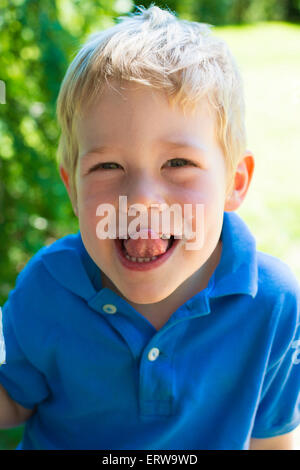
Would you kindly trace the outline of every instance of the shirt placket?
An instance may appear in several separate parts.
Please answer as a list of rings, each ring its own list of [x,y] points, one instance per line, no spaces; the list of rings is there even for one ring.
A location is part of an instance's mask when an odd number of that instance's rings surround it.
[[[139,367],[139,400],[140,418],[146,421],[156,417],[170,416],[176,411],[176,393],[175,386],[176,376],[174,366],[174,353],[179,335],[183,334],[184,328],[182,322],[177,321],[158,331],[146,346],[141,356]],[[187,324],[188,320],[186,317],[184,323]]]
[[[190,312],[185,305],[179,308],[173,321],[169,321],[158,332],[150,322],[110,289],[104,289],[88,302],[90,307],[102,313],[111,325],[125,341],[134,358],[137,374],[138,405],[141,419],[148,420],[153,417],[170,415],[174,413],[175,405],[175,382],[176,378],[173,363],[173,356],[179,336],[183,334],[189,319]]]

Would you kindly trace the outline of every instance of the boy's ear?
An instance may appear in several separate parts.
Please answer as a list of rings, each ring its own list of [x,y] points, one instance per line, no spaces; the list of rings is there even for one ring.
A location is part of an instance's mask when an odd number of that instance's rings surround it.
[[[255,161],[252,152],[247,150],[246,152],[240,160],[237,166],[234,177],[234,181],[233,185],[232,190],[226,198],[225,202],[224,211],[233,211],[238,209],[242,203],[246,195],[251,182],[254,170],[255,165]]]
[[[77,205],[78,204],[74,203],[71,192],[69,175],[63,166],[59,166],[59,170],[61,178],[65,186],[69,196],[72,206],[74,214],[78,217],[78,210]]]

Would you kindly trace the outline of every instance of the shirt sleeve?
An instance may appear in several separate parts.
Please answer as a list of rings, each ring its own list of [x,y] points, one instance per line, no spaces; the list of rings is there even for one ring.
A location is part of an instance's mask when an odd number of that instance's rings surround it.
[[[18,340],[18,335],[15,328],[13,318],[13,309],[9,298],[2,309],[2,328],[6,354],[5,361],[0,368],[0,383],[6,390],[12,399],[26,408],[32,409],[36,405],[45,399],[49,395],[49,390],[44,376],[28,359],[25,352],[22,349]]]
[[[6,352],[5,351],[5,345],[3,333],[2,320],[2,310],[0,306],[0,366],[4,363],[5,363]]]
[[[269,363],[265,374],[251,437],[256,438],[267,438],[288,433],[297,427],[300,423],[300,326],[299,322],[300,300],[300,287],[292,301],[289,301],[288,305],[283,303],[281,316],[275,333],[271,350]]]

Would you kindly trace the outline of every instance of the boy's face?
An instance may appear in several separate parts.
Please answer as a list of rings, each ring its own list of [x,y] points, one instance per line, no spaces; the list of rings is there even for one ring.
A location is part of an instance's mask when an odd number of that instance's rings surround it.
[[[200,103],[195,114],[184,115],[179,108],[171,109],[164,93],[136,84],[130,83],[122,86],[114,85],[116,89],[106,88],[99,100],[88,107],[76,123],[79,148],[79,156],[76,174],[77,200],[75,211],[78,217],[82,239],[89,254],[102,271],[112,282],[120,293],[130,301],[139,304],[148,304],[165,299],[176,291],[179,286],[188,286],[189,278],[196,276],[199,287],[215,258],[214,254],[220,247],[219,240],[222,227],[227,178],[224,155],[215,135],[215,117],[205,99]],[[100,218],[95,214],[99,204],[108,203],[114,206],[118,217],[120,195],[126,196],[128,206],[138,203],[150,208],[151,204],[179,204],[183,209],[185,204],[192,204],[194,216],[196,203],[204,206],[203,247],[197,250],[186,250],[183,240],[179,241],[170,257],[160,265],[144,271],[134,271],[121,264],[114,239],[99,239],[96,234],[96,228]],[[170,163],[171,159],[184,159],[193,162],[180,167],[175,166],[176,162]],[[183,142],[191,147],[172,148],[168,142]],[[96,150],[103,146],[107,147],[104,153]],[[197,228],[194,217],[193,232]],[[113,165],[102,165],[110,161]],[[128,223],[134,218],[128,216]]]

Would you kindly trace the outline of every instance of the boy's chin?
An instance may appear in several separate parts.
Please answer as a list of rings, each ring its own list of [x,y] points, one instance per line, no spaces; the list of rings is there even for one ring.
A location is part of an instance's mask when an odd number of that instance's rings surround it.
[[[164,292],[161,288],[156,290],[153,289],[150,291],[146,289],[141,289],[138,293],[136,289],[134,291],[128,290],[123,290],[122,295],[130,302],[137,304],[151,304],[156,303],[162,301],[172,294],[173,291]]]
[[[162,289],[162,286],[153,286],[153,283],[151,286],[143,284],[128,287],[117,283],[116,284],[111,281],[111,279],[106,276],[103,271],[101,272],[102,284],[103,287],[108,287],[126,300],[132,303],[139,304],[150,304],[154,303],[159,302],[167,298],[176,289]]]

